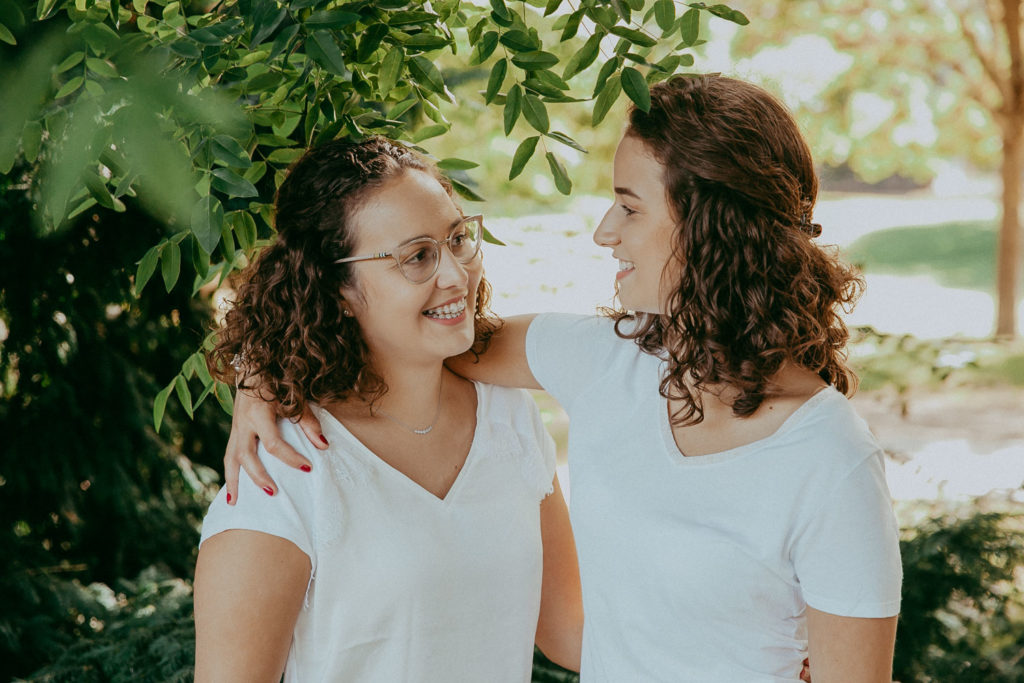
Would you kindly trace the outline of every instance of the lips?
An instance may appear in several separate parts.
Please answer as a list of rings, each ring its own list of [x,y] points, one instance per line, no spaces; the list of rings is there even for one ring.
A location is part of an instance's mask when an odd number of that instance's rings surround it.
[[[619,268],[616,276],[616,280],[620,280],[634,272],[635,266],[632,262],[619,259]]]
[[[442,320],[448,320],[457,318],[464,314],[466,309],[466,300],[464,296],[455,300],[445,303],[440,306],[423,311],[423,315],[432,318]]]

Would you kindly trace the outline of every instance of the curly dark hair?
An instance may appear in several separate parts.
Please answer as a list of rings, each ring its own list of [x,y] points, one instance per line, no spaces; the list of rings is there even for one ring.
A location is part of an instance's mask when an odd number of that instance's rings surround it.
[[[335,264],[336,260],[349,256],[355,240],[351,219],[371,191],[411,169],[431,174],[453,197],[452,185],[428,160],[402,145],[380,136],[360,142],[334,141],[308,150],[291,168],[276,197],[276,238],[240,275],[241,284],[212,350],[207,355],[207,365],[215,378],[246,388],[256,388],[262,398],[276,402],[280,414],[291,419],[299,416],[309,401],[325,403],[359,395],[373,402],[388,390],[371,365],[368,349],[355,318],[344,315],[341,289],[353,283],[354,275],[350,264]],[[501,322],[489,312],[490,286],[482,277],[476,293],[474,350],[480,352]]]
[[[755,85],[718,75],[679,76],[651,88],[651,110],[631,109],[626,135],[636,137],[664,168],[664,183],[669,205],[677,224],[670,262],[662,278],[674,274],[664,315],[613,313],[619,336],[634,339],[644,351],[666,357],[669,366],[659,385],[661,396],[683,402],[671,417],[674,425],[694,424],[704,420],[700,392],[708,387],[725,385],[739,391],[731,410],[739,418],[753,414],[767,397],[777,393],[770,380],[786,361],[810,370],[844,394],[853,395],[858,378],[846,364],[845,347],[849,334],[838,309],[849,311],[863,289],[863,280],[853,268],[839,261],[837,250],[824,248],[812,241],[822,229],[810,220],[817,194],[817,180],[810,151],[790,113],[775,97]]]

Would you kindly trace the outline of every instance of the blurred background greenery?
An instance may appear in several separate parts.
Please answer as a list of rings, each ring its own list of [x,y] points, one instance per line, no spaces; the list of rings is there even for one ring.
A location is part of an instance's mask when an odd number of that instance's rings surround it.
[[[361,2],[249,0],[212,4],[158,0],[0,0],[0,531],[6,560],[0,571],[0,677],[46,681],[182,681],[192,678],[191,579],[199,521],[217,487],[231,392],[211,381],[197,361],[228,279],[272,233],[268,203],[288,164],[310,142],[377,132],[401,138],[442,160],[467,203],[483,197],[489,226],[509,247],[488,246],[486,259],[501,313],[540,309],[592,311],[611,297],[611,265],[588,238],[610,201],[608,169],[628,102],[642,100],[642,86],[621,84],[628,67],[652,82],[673,72],[716,69],[760,82],[781,95],[797,114],[819,161],[824,191],[817,213],[824,235],[865,271],[869,293],[848,320],[856,328],[850,354],[863,380],[855,403],[890,452],[889,476],[903,530],[905,589],[894,676],[901,681],[1024,681],[1024,556],[1020,511],[1024,473],[1024,350],[1019,337],[1020,247],[1013,245],[1020,171],[1006,160],[1020,128],[1011,34],[1019,31],[1019,2],[903,0],[885,5],[851,0],[734,2],[729,6],[679,2]],[[536,396],[564,459],[565,416],[550,397]],[[534,681],[574,680],[537,654]],[[515,86],[532,98],[530,116],[508,99]],[[594,61],[576,74],[565,68],[582,55]],[[515,154],[525,143],[538,145],[529,160]],[[508,72],[491,88],[500,61]]]

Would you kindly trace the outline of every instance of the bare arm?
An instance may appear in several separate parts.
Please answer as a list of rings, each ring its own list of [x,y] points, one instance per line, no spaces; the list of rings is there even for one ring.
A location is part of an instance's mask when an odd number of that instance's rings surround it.
[[[897,617],[881,618],[859,618],[838,616],[807,607],[808,625],[810,673],[814,683],[890,683],[891,679]]]
[[[504,386],[531,389],[542,389],[529,368],[526,355],[526,338],[527,330],[535,314],[506,318],[502,327],[494,334],[486,351],[477,358],[470,351],[446,360],[446,364],[453,372],[472,380]]]
[[[583,619],[580,579],[575,545],[569,521],[567,506],[556,475],[554,482],[554,492],[541,502],[541,528],[543,543],[543,578],[540,613],[535,643],[549,659],[562,666],[578,672],[580,665]]]
[[[245,530],[229,530],[207,539],[200,549],[195,576],[196,682],[277,683],[281,677],[311,571],[309,558],[290,541],[263,533]]]

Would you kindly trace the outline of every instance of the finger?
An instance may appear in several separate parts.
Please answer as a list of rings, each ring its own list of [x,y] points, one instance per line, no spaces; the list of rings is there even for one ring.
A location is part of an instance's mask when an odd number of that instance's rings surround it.
[[[227,490],[226,497],[226,501],[229,505],[233,505],[237,502],[238,492],[238,481],[241,462],[241,454],[242,448],[239,444],[239,438],[233,430],[229,437],[224,459],[224,469],[225,485]]]
[[[260,437],[260,441],[268,452],[282,462],[294,468],[307,472],[312,471],[312,464],[308,459],[303,456],[282,438],[281,438],[275,424],[273,435],[266,439]],[[246,471],[249,472],[249,467],[246,467]]]
[[[314,415],[308,404],[307,404],[301,416],[298,424],[310,442],[317,448],[323,450],[329,447],[329,443],[322,431],[322,426],[320,422]]]
[[[246,452],[241,460],[241,465],[252,481],[269,496],[273,496],[277,490],[276,484],[267,472],[256,452],[255,441],[251,450]]]

